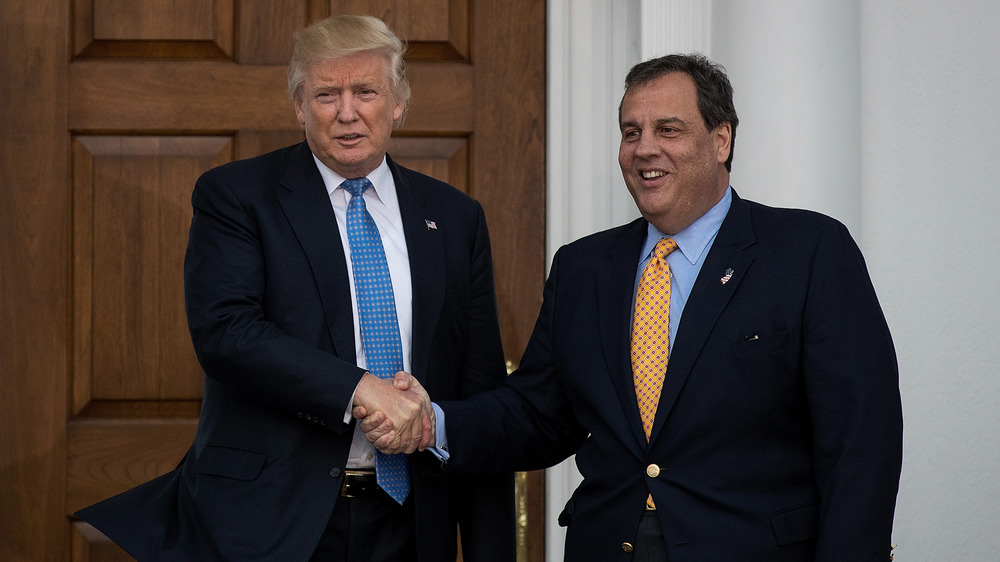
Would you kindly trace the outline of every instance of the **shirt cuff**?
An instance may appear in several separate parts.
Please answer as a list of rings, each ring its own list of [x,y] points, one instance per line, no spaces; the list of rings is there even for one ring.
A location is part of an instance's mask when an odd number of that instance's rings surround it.
[[[357,390],[357,386],[352,394],[350,399],[347,404],[345,415],[343,420],[344,424],[349,424],[353,418],[353,414],[354,400]],[[370,374],[367,370],[364,374]],[[358,384],[360,386],[360,379]]]
[[[432,402],[432,408],[434,409],[436,420],[436,443],[434,447],[426,449],[429,451],[443,463],[450,459],[450,454],[448,451],[448,446],[445,425],[445,415],[443,411],[437,404]]]

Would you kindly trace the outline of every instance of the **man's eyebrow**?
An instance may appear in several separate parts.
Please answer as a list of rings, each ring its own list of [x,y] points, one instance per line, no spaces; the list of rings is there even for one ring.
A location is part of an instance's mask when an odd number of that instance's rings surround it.
[[[661,118],[654,121],[654,126],[661,126],[669,124],[677,124],[686,125],[686,122],[682,119],[678,117],[667,117],[665,118]],[[634,121],[622,121],[619,128],[623,129],[627,127],[639,127],[638,123]]]
[[[341,86],[328,83],[322,82],[313,84],[310,90],[314,92],[329,91],[341,91]]]
[[[362,80],[360,81],[354,82],[350,85],[355,88],[365,88],[376,89],[380,86],[380,82],[376,80]]]
[[[670,124],[687,124],[684,120],[678,117],[666,117],[668,118],[663,118],[656,120],[655,124],[659,126]]]

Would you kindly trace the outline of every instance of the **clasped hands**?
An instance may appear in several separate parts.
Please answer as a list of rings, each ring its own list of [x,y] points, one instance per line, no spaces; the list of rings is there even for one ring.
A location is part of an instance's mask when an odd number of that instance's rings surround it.
[[[374,444],[377,449],[386,454],[411,453],[434,446],[436,421],[434,411],[427,393],[417,379],[408,373],[400,370],[392,380],[379,378],[366,373],[358,384],[352,411],[368,441]]]

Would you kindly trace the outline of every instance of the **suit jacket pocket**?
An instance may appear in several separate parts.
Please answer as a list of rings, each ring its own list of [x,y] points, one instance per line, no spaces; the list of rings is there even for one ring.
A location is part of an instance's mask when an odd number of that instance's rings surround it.
[[[782,349],[788,345],[788,331],[783,329],[776,332],[753,331],[746,333],[741,341],[738,341],[735,347],[735,357],[740,358],[749,357],[762,355],[774,352]]]
[[[260,474],[267,458],[265,453],[251,451],[221,446],[214,446],[208,445],[199,457],[197,464],[197,472],[201,474],[226,477],[234,479],[247,481],[256,479]]]
[[[819,503],[812,503],[775,512],[771,517],[771,524],[778,545],[784,546],[814,538],[818,535],[819,519]]]

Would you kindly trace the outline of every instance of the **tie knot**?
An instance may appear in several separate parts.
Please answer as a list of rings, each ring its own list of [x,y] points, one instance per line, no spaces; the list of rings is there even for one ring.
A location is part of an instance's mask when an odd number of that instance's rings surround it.
[[[345,188],[352,196],[351,197],[363,194],[365,190],[372,186],[371,182],[367,178],[363,177],[362,178],[348,179],[342,182],[341,186]]]
[[[657,243],[653,251],[653,256],[663,259],[669,254],[677,248],[677,244],[673,238],[661,238]]]

